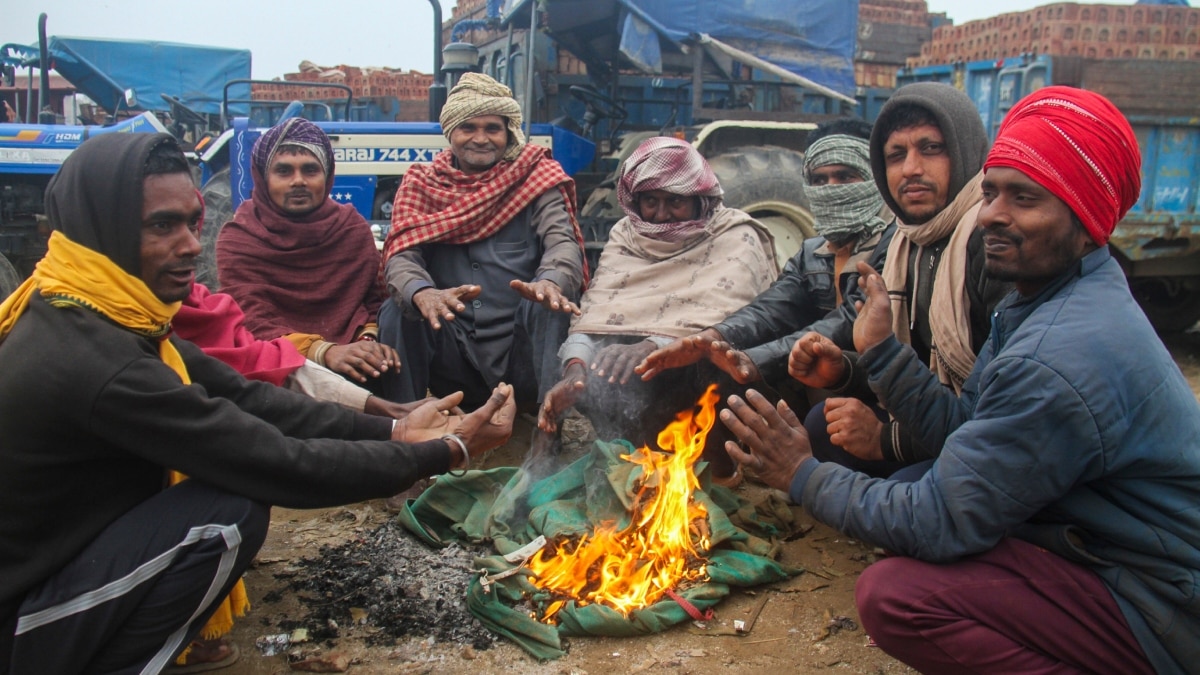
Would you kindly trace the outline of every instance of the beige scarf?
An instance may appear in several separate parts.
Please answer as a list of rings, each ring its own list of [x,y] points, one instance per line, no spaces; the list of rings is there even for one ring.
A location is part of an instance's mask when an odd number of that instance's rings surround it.
[[[762,225],[740,210],[718,206],[700,234],[685,241],[673,242],[650,238],[635,232],[627,216],[613,227],[593,279],[581,302],[582,314],[572,325],[571,333],[641,335],[684,337],[717,323],[764,291],[777,276],[773,239]]]
[[[974,229],[981,204],[981,172],[969,181],[950,204],[927,223],[920,225],[907,225],[900,221],[888,251],[883,276],[891,300],[894,332],[898,340],[906,344],[911,343],[911,304],[919,284],[928,282],[919,277],[927,271],[919,269],[910,294],[908,288],[909,257],[913,246],[922,247],[935,243],[949,235],[950,240],[940,259],[928,315],[933,340],[930,357],[930,368],[942,383],[953,387],[960,394],[963,383],[973,368],[976,356],[971,343],[969,312],[970,306],[966,288],[967,244]]]

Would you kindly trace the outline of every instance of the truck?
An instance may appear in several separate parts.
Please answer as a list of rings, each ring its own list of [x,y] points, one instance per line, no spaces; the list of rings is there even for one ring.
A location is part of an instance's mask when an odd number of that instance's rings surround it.
[[[49,180],[72,150],[92,135],[116,132],[171,132],[189,145],[205,136],[216,125],[227,80],[250,77],[250,51],[163,42],[96,39],[52,36],[46,39],[45,61],[95,105],[87,124],[77,125],[55,124],[55,116],[41,124],[36,118],[22,123],[0,123],[0,297],[6,296],[19,280],[27,276],[44,253],[48,232],[44,217],[43,195]],[[13,68],[28,67],[30,74],[44,62],[40,48],[9,44],[0,46],[0,61]],[[236,97],[249,98],[249,84],[233,91]],[[232,110],[247,115],[250,107],[240,102]]]
[[[455,24],[451,36],[469,37],[478,55],[473,67],[511,86],[529,117],[569,127],[597,143],[597,161],[575,177],[581,193],[580,219],[590,253],[597,256],[611,227],[623,214],[616,200],[615,187],[619,165],[642,140],[653,135],[672,135],[690,141],[710,163],[724,188],[726,204],[745,210],[761,220],[774,235],[778,260],[786,261],[814,231],[801,177],[806,135],[821,120],[855,113],[854,59],[858,16],[857,4],[828,0],[806,3],[804,13],[785,0],[759,0],[754,3],[680,3],[664,0],[496,0],[488,3],[486,19]]]
[[[726,203],[754,214],[772,231],[781,265],[814,233],[801,178],[806,133],[820,120],[854,111],[853,58],[858,8],[831,0],[817,3],[800,18],[784,0],[761,0],[751,9],[708,3],[681,14],[672,3],[660,0],[618,1],[585,0],[492,0],[477,43],[453,42],[445,48],[444,87],[468,70],[481,71],[510,86],[526,114],[532,142],[546,144],[577,184],[581,204],[580,219],[590,260],[594,266],[612,225],[623,215],[616,201],[615,181],[620,162],[645,138],[666,133],[690,140],[707,158],[724,186]],[[405,171],[412,163],[429,161],[447,144],[437,124],[408,123],[372,124],[339,121],[317,123],[332,138],[337,166],[333,197],[354,205],[383,237],[390,224],[391,203]],[[249,149],[263,130],[251,120],[237,119],[200,157],[205,168],[206,221],[201,234],[206,252],[197,278],[215,289],[215,242],[222,224],[252,190]],[[560,62],[569,57],[587,66],[574,73],[561,73]],[[462,21],[451,28],[452,37],[473,34]]]
[[[975,104],[992,139],[1009,109],[1024,96],[1044,86],[1066,85],[1095,91],[1109,98],[1128,119],[1138,139],[1142,163],[1142,188],[1139,200],[1115,229],[1108,245],[1126,273],[1131,291],[1154,326],[1162,332],[1183,331],[1200,321],[1200,136],[1200,69],[1191,61],[1136,59],[1092,59],[1073,56],[1041,55],[931,66],[902,70],[898,76],[898,84],[921,81],[945,82],[965,91]]]
[[[595,259],[620,211],[615,204],[613,173],[623,157],[645,137],[665,132],[688,138],[707,154],[726,187],[728,203],[751,211],[773,227],[781,258],[789,257],[812,231],[800,177],[804,136],[814,125],[799,114],[834,115],[853,104],[852,62],[856,17],[854,7],[828,0],[802,21],[793,18],[788,2],[760,2],[749,29],[739,23],[746,15],[733,10],[705,11],[683,21],[666,1],[629,3],[553,0],[547,3],[511,2],[503,9],[494,1],[496,26],[524,31],[530,40],[520,45],[508,40],[503,62],[486,54],[469,65],[509,83],[531,111],[530,141],[546,144],[579,184],[589,256]],[[243,100],[217,88],[217,69],[228,82],[247,83],[249,57],[210,61],[215,73],[168,77],[128,72],[177,61],[168,51],[147,59],[143,49],[186,48],[195,46],[51,38],[51,63],[111,112],[165,103],[172,117],[230,120],[227,129],[197,145],[198,174],[207,206],[200,280],[215,288],[215,241],[221,226],[252,189],[248,150],[267,125],[278,120],[247,113]],[[338,169],[333,198],[353,204],[383,235],[389,225],[392,199],[405,170],[414,162],[428,161],[447,144],[436,124],[351,122],[348,106],[324,106],[339,116],[318,122],[333,140]],[[62,159],[35,167],[11,152],[12,163],[0,164],[0,182],[25,186],[0,221],[0,232],[14,232],[25,246],[9,248],[23,277],[40,255],[45,233],[35,227],[45,183]],[[550,71],[560,44],[570,45],[595,73],[608,72],[604,79],[580,74],[558,83]],[[0,154],[16,137],[34,131],[20,124],[20,129],[0,129]],[[70,134],[81,142],[94,130],[53,126],[44,133]],[[621,73],[632,61],[650,70],[632,78]],[[533,73],[507,67],[509,63],[538,68]],[[577,22],[582,7],[592,24]],[[120,58],[114,54],[129,49],[140,50]],[[203,96],[183,95],[196,86]],[[788,110],[767,113],[771,104]],[[802,32],[817,39],[796,39]],[[455,73],[447,68],[447,85]]]

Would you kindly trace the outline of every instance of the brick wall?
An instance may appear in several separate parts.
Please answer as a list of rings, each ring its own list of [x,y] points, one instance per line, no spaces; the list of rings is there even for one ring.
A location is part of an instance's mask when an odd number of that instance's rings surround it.
[[[361,68],[343,65],[332,68],[322,68],[305,62],[300,72],[284,74],[284,80],[291,82],[317,82],[350,86],[355,98],[377,97],[394,97],[402,101],[411,100],[424,101],[428,99],[428,90],[433,80],[432,75],[410,70],[383,68]],[[338,96],[337,90],[315,87],[276,86],[268,84],[254,84],[251,98],[258,100],[324,99]]]
[[[855,59],[855,81],[857,86],[870,88],[895,86],[896,73],[906,62],[908,58],[918,55],[921,44],[930,38],[932,24],[939,19],[944,20],[944,14],[929,14],[926,0],[860,0]]]
[[[915,66],[1010,57],[1026,53],[1095,58],[1200,59],[1200,8],[1151,5],[1130,5],[1126,6],[1067,3],[1054,3],[1023,12],[1008,13],[955,26],[944,26],[934,29],[932,40],[922,47],[921,54],[909,60],[908,65]]]

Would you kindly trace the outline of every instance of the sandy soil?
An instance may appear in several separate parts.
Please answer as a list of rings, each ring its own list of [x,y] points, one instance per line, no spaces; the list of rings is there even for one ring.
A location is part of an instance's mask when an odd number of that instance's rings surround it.
[[[877,558],[872,549],[816,522],[797,508],[798,517],[813,528],[805,536],[782,545],[781,561],[809,570],[790,580],[732,594],[716,607],[716,619],[710,623],[710,631],[731,630],[734,619],[748,621],[758,612],[750,631],[742,636],[702,634],[694,625],[684,624],[657,635],[638,638],[571,638],[568,656],[542,664],[511,643],[501,640],[488,650],[424,639],[404,639],[391,646],[368,646],[365,638],[375,632],[369,625],[339,626],[337,639],[295,644],[291,647],[292,658],[305,657],[322,664],[360,674],[517,672],[539,674],[582,674],[659,672],[678,673],[761,672],[785,670],[790,672],[915,673],[870,644],[861,627],[830,631],[828,627],[842,616],[858,622],[852,592],[858,573]],[[294,672],[287,653],[264,657],[254,644],[259,637],[285,632],[279,625],[304,618],[307,610],[288,588],[286,573],[297,559],[317,557],[321,545],[335,545],[370,532],[388,519],[382,500],[311,512],[276,508],[267,542],[246,578],[254,609],[238,622],[231,637],[243,653],[236,665],[219,671],[229,675],[259,675]],[[1200,398],[1200,330],[1167,338],[1168,347]],[[489,465],[517,464],[528,442],[530,425],[521,419],[509,444],[489,457]],[[747,482],[739,492],[750,500],[763,495],[767,488]]]

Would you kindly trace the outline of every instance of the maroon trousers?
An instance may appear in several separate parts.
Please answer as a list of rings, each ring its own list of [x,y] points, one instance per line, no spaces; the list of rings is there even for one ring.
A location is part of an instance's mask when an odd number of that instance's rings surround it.
[[[1154,672],[1109,590],[1095,573],[1034,545],[1015,539],[1004,539],[991,551],[949,564],[935,564],[902,557],[887,558],[865,569],[856,586],[856,601],[862,623],[873,640],[889,654],[923,673],[1067,673],[1088,672],[1127,675]]]

